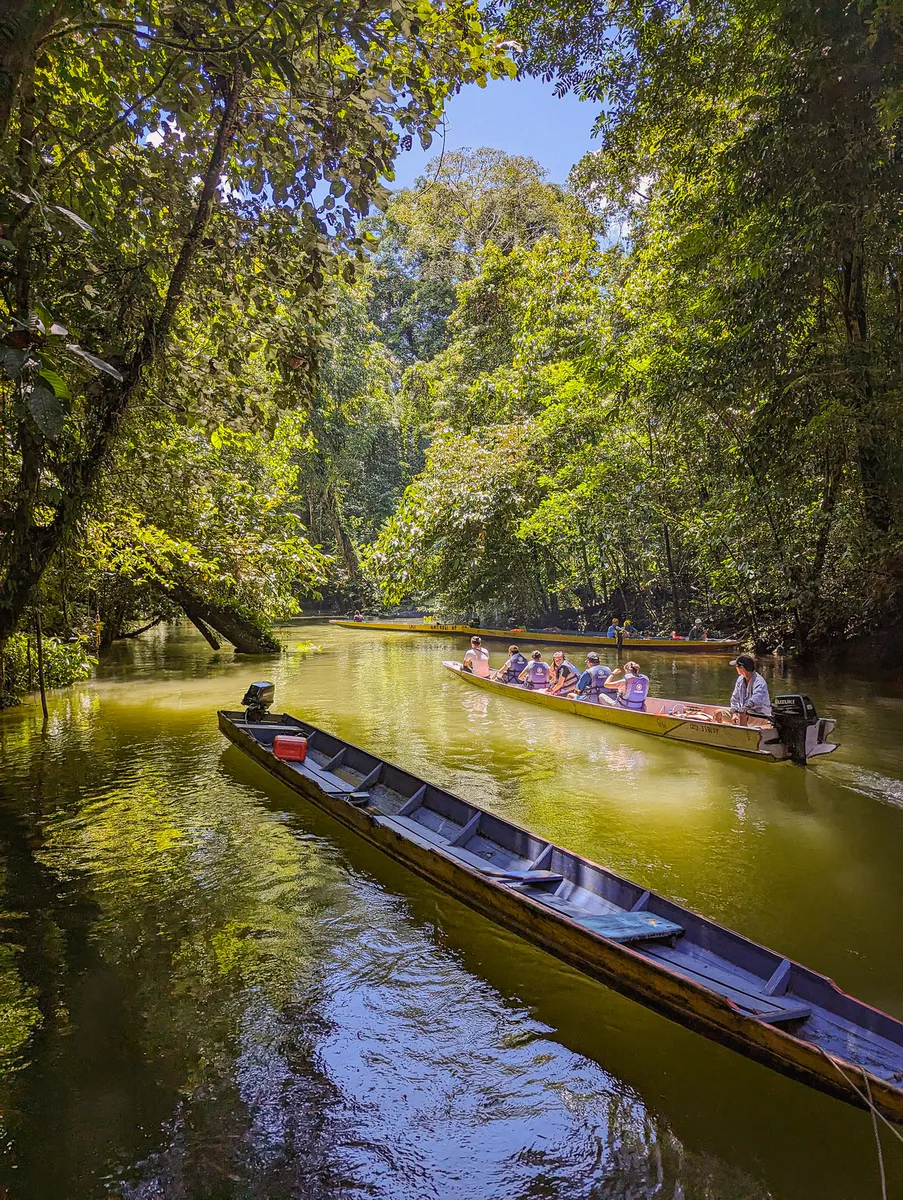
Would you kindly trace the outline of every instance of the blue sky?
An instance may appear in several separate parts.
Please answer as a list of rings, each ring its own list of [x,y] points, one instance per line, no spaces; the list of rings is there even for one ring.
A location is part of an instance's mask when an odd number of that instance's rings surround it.
[[[489,147],[534,158],[548,170],[550,181],[564,183],[571,166],[595,144],[589,136],[599,107],[568,95],[560,99],[553,95],[553,85],[532,78],[491,81],[484,89],[470,84],[451,100],[446,111],[446,149]],[[423,151],[417,142],[411,151],[398,157],[393,188],[410,186],[441,149],[441,135],[437,134],[429,151]]]

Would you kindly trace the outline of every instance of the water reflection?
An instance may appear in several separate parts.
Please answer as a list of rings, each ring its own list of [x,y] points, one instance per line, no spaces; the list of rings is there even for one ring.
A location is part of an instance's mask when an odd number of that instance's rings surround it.
[[[237,701],[250,670],[192,637],[158,631],[133,646],[119,648],[96,684],[54,696],[47,736],[28,708],[2,714],[0,994],[9,1016],[0,1027],[2,1139],[8,1146],[0,1180],[11,1197],[85,1197],[411,1197],[833,1197],[865,1194],[875,1172],[867,1120],[672,1025],[577,974],[439,893],[321,817],[220,741],[211,717],[215,706]],[[776,771],[679,747],[623,736],[471,690],[435,669],[437,650],[428,640],[322,630],[323,654],[268,663],[284,703],[410,767],[732,923],[830,969],[886,1007],[901,1006],[903,970],[884,953],[894,921],[876,902],[899,900],[899,814],[811,773]],[[686,686],[711,687],[711,675],[688,663]]]

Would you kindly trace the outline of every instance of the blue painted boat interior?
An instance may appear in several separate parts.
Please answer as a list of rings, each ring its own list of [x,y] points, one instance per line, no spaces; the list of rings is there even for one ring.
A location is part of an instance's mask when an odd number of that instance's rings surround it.
[[[691,989],[707,989],[727,999],[749,1018],[776,1027],[886,1081],[903,1085],[903,1023],[837,990],[830,980],[617,875],[300,720],[284,715],[249,725],[240,711],[222,714],[266,749],[278,733],[307,735],[309,749],[304,763],[284,762],[323,792],[367,810],[378,824],[421,847],[450,858],[594,934],[625,945],[658,970],[679,975]]]

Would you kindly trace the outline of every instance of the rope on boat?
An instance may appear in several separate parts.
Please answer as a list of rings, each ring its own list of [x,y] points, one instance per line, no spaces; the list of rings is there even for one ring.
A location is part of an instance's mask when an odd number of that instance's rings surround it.
[[[879,1130],[877,1122],[876,1109],[873,1103],[867,1073],[861,1067],[869,1105],[877,1152],[882,1195],[882,1200],[887,1200],[886,1179],[882,1146],[880,1141]]]
[[[879,1118],[902,1144],[903,1142],[903,1133],[882,1114],[873,1101],[867,1072],[864,1067],[860,1067],[866,1092],[862,1092],[842,1068],[836,1059],[821,1047],[816,1047],[834,1067],[847,1084],[860,1099],[870,1112],[877,1152],[882,1195],[882,1200],[887,1200],[886,1179],[883,1154],[877,1121]]]

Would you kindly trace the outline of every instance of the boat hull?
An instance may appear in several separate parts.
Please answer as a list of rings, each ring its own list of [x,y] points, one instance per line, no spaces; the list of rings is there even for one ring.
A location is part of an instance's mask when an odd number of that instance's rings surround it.
[[[491,640],[510,641],[520,639],[531,644],[577,645],[592,648],[618,649],[618,640],[599,635],[568,632],[551,632],[520,629],[516,630],[503,630],[462,625],[427,622],[361,622],[333,619],[330,623],[348,628],[422,633],[435,635],[478,636]],[[634,650],[685,654],[732,655],[740,651],[740,643],[726,640],[695,641],[630,637],[622,640],[622,649],[628,651]]]
[[[348,794],[334,795],[303,773],[303,766],[279,760],[242,725],[243,713],[218,713],[220,732],[272,775],[385,854],[487,917],[566,963],[674,1021],[798,1081],[860,1107],[867,1107],[867,1094],[875,1108],[892,1122],[903,1123],[903,1089],[764,1020],[752,1019],[722,996],[673,971],[663,971],[631,947],[603,938],[485,874],[385,825],[376,809],[352,803]],[[854,1004],[890,1027],[902,1024],[845,996],[831,981],[783,960],[788,970],[797,969],[837,996],[840,1003]],[[383,763],[395,777],[421,782],[399,768]],[[754,952],[770,953],[732,933],[728,935]],[[284,723],[293,722],[306,732],[314,728],[285,715],[273,720]],[[576,864],[598,871],[595,865],[571,855]],[[506,822],[507,827],[528,837],[535,836]],[[711,928],[718,928],[700,918],[696,919]]]
[[[498,694],[562,712],[678,742],[729,751],[774,762],[779,757],[763,746],[763,730],[758,727],[745,727],[690,720],[611,707],[590,701],[576,700],[500,683],[463,671],[459,663],[445,660],[442,665],[467,683]]]

